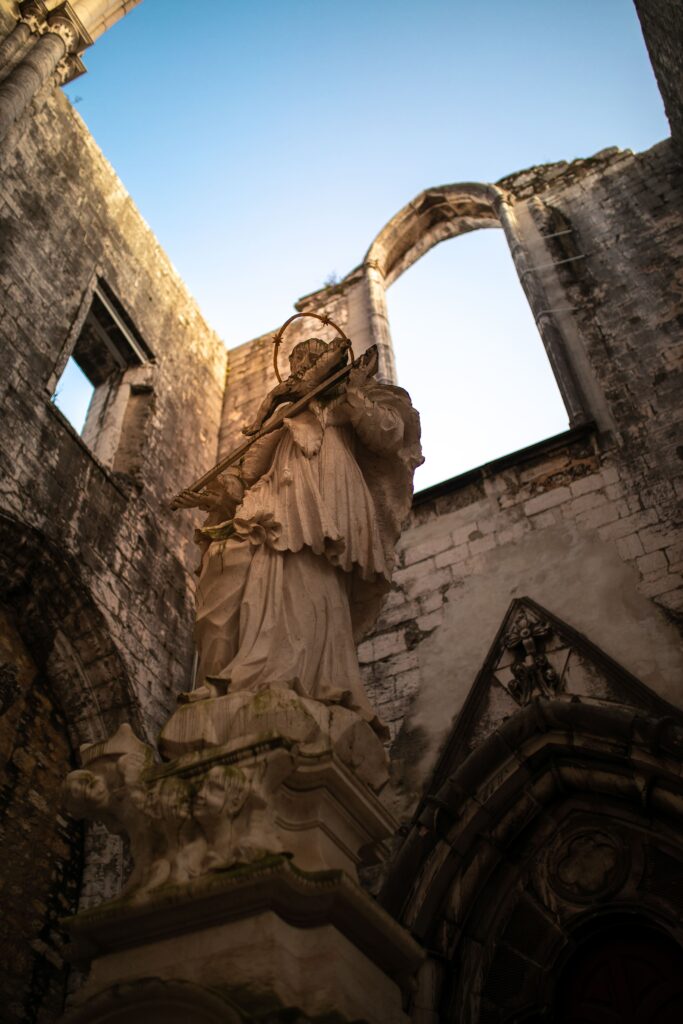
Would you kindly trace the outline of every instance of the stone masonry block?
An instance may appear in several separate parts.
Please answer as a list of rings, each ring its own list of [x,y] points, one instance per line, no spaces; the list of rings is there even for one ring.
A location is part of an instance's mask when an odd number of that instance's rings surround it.
[[[563,503],[571,497],[570,487],[562,486],[559,488],[539,494],[525,503],[524,508],[524,513],[529,516],[545,511]]]
[[[625,560],[631,560],[643,554],[644,550],[637,533],[633,533],[623,538],[618,539],[616,543],[619,554]]]
[[[435,562],[433,557],[415,563],[403,569],[395,570],[393,577],[394,582],[404,587],[432,572],[435,568]]]
[[[407,594],[412,598],[428,593],[433,590],[441,587],[450,585],[452,578],[451,573],[448,568],[441,568],[441,569],[429,571],[421,577],[411,580],[407,585]]]
[[[435,561],[437,569],[463,562],[469,557],[470,550],[468,543],[462,543],[457,546],[449,549],[436,556]]]
[[[577,497],[563,505],[561,510],[562,514],[565,518],[573,518],[579,514],[593,508],[596,508],[607,504],[607,499],[604,494],[599,491],[595,490]]]
[[[576,518],[577,523],[586,528],[591,529],[596,529],[618,519],[618,509],[612,504],[608,504],[579,514]]]
[[[642,529],[656,522],[658,515],[651,509],[634,513],[601,528],[599,532],[601,539],[606,540],[615,540],[633,533]]]
[[[407,567],[415,563],[424,561],[432,556],[437,555],[449,547],[451,543],[450,535],[447,533],[441,536],[438,536],[415,546],[406,546],[404,549],[404,564]]]
[[[652,552],[658,549],[669,547],[679,541],[681,535],[672,529],[661,526],[655,526],[639,531],[639,536],[644,548],[645,552]]]
[[[683,585],[683,576],[677,573],[671,573],[653,580],[643,581],[638,588],[640,592],[650,597],[656,597],[660,595],[676,589]]]
[[[381,660],[404,651],[406,647],[403,630],[378,634],[373,639],[366,641],[359,646],[358,651],[359,662],[364,663],[372,662]]]
[[[639,570],[644,576],[663,569],[665,573],[668,569],[668,563],[664,550],[658,549],[638,558],[636,563]],[[660,571],[657,575],[661,575]]]
[[[577,480],[570,485],[571,494],[575,497],[579,497],[602,488],[605,482],[602,473],[599,472],[588,475]]]
[[[496,538],[494,534],[490,534],[470,542],[469,546],[471,554],[474,556],[481,554],[492,549],[496,546]]]
[[[533,529],[543,529],[554,526],[558,521],[559,512],[549,509],[530,518],[530,522]]]

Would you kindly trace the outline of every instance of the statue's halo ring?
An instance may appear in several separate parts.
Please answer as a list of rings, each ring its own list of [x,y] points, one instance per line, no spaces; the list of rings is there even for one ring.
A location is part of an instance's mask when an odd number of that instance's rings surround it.
[[[305,317],[312,317],[318,319],[321,323],[334,327],[340,337],[348,341],[349,339],[338,325],[331,320],[328,316],[310,312],[311,313],[297,313],[290,317],[273,336],[274,353],[273,354],[273,364],[276,376],[279,382],[283,380],[278,367],[278,358],[279,348],[285,331],[294,320]],[[351,362],[355,359],[352,347],[350,352]]]

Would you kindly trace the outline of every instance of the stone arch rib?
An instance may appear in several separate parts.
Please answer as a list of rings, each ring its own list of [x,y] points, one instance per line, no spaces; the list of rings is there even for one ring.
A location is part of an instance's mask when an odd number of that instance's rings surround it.
[[[461,183],[430,188],[421,193],[398,212],[383,228],[372,243],[365,258],[365,263],[376,267],[381,271],[386,288],[437,243],[479,228],[502,227],[497,207],[502,193],[496,186],[476,183]]]

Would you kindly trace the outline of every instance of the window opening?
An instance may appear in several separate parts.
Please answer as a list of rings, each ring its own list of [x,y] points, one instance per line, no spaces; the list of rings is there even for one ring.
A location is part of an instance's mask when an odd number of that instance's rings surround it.
[[[151,411],[153,391],[149,369],[154,356],[123,306],[104,281],[99,280],[94,289],[89,306],[71,354],[56,385],[53,401],[98,458],[117,471],[134,473],[139,467],[147,420]]]
[[[52,401],[79,434],[82,432],[91,400],[95,390],[94,386],[83,372],[74,358],[70,356],[52,396]]]
[[[406,387],[421,415],[425,464],[417,470],[414,484],[418,491],[568,429],[568,415],[501,229],[473,231],[433,248],[388,288],[387,303],[399,385]]]

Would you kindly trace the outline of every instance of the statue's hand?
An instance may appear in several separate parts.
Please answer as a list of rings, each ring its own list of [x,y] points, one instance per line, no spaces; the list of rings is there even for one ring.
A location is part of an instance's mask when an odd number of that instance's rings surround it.
[[[174,504],[176,508],[199,508],[205,511],[212,511],[218,509],[222,503],[221,496],[204,492],[202,494],[189,490],[184,490],[178,494],[174,500]]]

